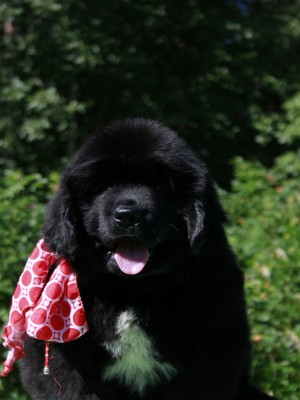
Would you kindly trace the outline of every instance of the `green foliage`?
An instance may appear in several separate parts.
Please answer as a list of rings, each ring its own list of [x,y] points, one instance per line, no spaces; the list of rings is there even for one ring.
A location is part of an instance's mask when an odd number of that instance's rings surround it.
[[[10,301],[16,285],[18,278],[24,267],[25,262],[38,239],[42,223],[45,202],[47,202],[57,183],[57,175],[53,174],[48,178],[44,178],[38,173],[24,176],[20,171],[10,171],[5,174],[0,190],[0,241],[1,245],[0,252],[0,302],[1,306],[0,311],[0,331],[6,322],[7,324]],[[18,374],[12,374],[8,378],[0,380],[0,398],[7,400],[11,400],[15,399],[22,400],[26,398],[19,386]],[[0,354],[0,362],[2,363],[6,352],[1,349]]]
[[[230,219],[228,230],[231,243],[246,273],[246,290],[252,331],[254,358],[254,379],[267,389],[274,392],[278,398],[295,400],[299,399],[300,393],[299,377],[300,363],[300,327],[299,320],[300,298],[300,249],[299,245],[300,231],[300,216],[299,212],[300,198],[299,184],[300,168],[300,151],[287,153],[276,159],[274,166],[268,170],[257,162],[248,162],[240,158],[236,159],[234,164],[236,173],[231,194],[223,197]]]
[[[265,1],[241,1],[235,0],[219,1],[189,0],[182,4],[171,0],[138,2],[132,0],[83,2],[72,0],[61,1],[11,0],[0,4],[0,24],[4,27],[0,49],[1,58],[0,81],[2,88],[0,92],[0,171],[8,166],[45,174],[60,167],[64,160],[84,138],[110,120],[128,116],[139,115],[158,119],[173,127],[185,136],[209,163],[218,181],[228,186],[230,178],[227,159],[238,154],[251,157],[254,152],[257,158],[269,162],[283,149],[275,143],[290,145],[290,140],[283,141],[272,129],[286,111],[283,104],[289,109],[289,98],[299,92],[299,40],[300,24],[297,18],[295,0],[283,2]]]
[[[18,271],[22,271],[22,262],[28,255],[28,249],[35,243],[40,231],[44,210],[44,205],[53,190],[51,185],[54,185],[55,173],[47,179],[38,174],[24,175],[18,171],[10,171],[5,174],[0,191],[0,214],[1,224],[0,228],[1,258],[0,283],[1,287],[0,296],[0,302],[5,299],[1,296],[11,295],[13,284],[9,281],[17,279]]]

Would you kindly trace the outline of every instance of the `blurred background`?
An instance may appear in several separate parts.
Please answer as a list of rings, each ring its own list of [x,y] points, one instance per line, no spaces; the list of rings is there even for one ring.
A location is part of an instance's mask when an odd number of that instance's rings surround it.
[[[280,399],[300,400],[300,272],[300,35],[300,0],[186,0],[182,2],[174,0],[117,0],[2,0],[0,4],[0,25],[2,30],[0,49],[0,330],[7,321],[10,300],[19,275],[29,254],[39,238],[45,204],[57,188],[60,171],[84,139],[97,131],[109,121],[129,116],[141,116],[157,119],[173,128],[189,142],[197,154],[207,163],[218,186],[222,202],[229,216],[228,235],[246,277],[246,290],[253,347],[253,380],[268,392],[273,393]],[[0,381],[0,398],[6,400],[27,400],[15,372]],[[0,349],[0,362],[4,359],[6,350]]]

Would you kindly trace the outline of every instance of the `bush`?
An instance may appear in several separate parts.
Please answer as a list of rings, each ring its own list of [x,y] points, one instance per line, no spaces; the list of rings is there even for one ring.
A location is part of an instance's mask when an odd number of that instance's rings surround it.
[[[256,162],[249,162],[237,157],[234,164],[236,173],[231,194],[224,193],[224,205],[228,212],[230,221],[228,232],[231,243],[246,273],[246,290],[252,334],[254,359],[253,370],[254,380],[267,390],[275,393],[279,399],[299,400],[300,396],[299,372],[300,368],[300,324],[299,320],[300,298],[300,248],[299,244],[300,228],[299,206],[300,202],[299,180],[300,172],[300,152],[290,152],[276,159],[274,166],[268,169]]]
[[[48,178],[43,178],[40,174],[35,174],[24,176],[20,171],[10,171],[5,174],[0,191],[0,240],[1,244],[0,265],[0,330],[7,323],[10,303],[18,278],[28,257],[39,237],[39,233],[41,228],[44,210],[44,206],[56,186],[57,177],[54,173]],[[12,373],[6,378],[0,380],[0,398],[7,400],[26,400],[26,396],[20,387],[19,379],[17,373]],[[0,362],[3,363],[6,352],[1,347],[0,356]]]

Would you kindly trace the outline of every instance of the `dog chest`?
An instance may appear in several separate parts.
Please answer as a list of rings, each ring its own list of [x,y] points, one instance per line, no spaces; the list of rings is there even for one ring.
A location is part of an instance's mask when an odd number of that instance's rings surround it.
[[[139,325],[137,318],[132,310],[127,310],[119,315],[116,322],[116,339],[104,342],[105,349],[111,354],[112,361],[105,369],[103,373],[103,379],[106,381],[117,381],[123,386],[142,395],[147,387],[154,386],[160,379],[171,380],[176,374],[175,368],[161,357],[152,340]]]

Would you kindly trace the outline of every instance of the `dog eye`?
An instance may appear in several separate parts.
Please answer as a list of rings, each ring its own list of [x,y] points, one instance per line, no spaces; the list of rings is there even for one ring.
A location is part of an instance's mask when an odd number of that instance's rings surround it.
[[[104,185],[104,184],[100,186],[96,189],[96,193],[99,194],[100,194],[108,189],[108,185]]]
[[[94,197],[99,195],[105,191],[106,189],[107,191],[108,186],[104,185],[92,186],[88,187],[85,193],[86,197]]]
[[[165,184],[164,184],[160,182],[156,183],[155,183],[154,187],[156,191],[161,192],[165,191],[166,189],[166,188]]]
[[[172,181],[171,180],[167,182],[156,182],[154,185],[155,190],[158,192],[164,192],[168,191],[170,192],[174,192],[174,185]]]

